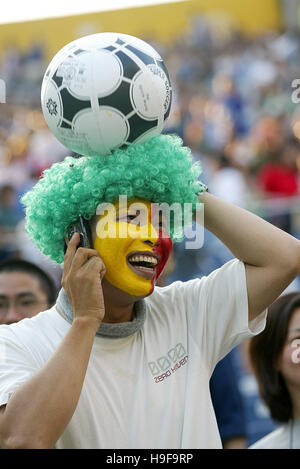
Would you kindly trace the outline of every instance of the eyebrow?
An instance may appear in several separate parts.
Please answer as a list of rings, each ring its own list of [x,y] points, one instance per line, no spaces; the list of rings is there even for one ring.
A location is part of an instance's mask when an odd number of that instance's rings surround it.
[[[135,215],[137,216],[141,214],[141,211],[143,214],[143,207],[139,208],[132,208],[128,207],[127,209],[120,209],[122,210],[117,209],[116,212],[116,216],[125,215]],[[148,209],[147,212],[148,214]]]
[[[296,332],[300,332],[300,327],[296,327],[298,328],[295,328],[289,331],[289,334]]]
[[[22,292],[16,295],[17,298],[28,297],[26,296],[36,297],[36,295],[31,291],[24,291],[26,292]],[[6,299],[10,297],[7,295],[0,294],[0,299]]]

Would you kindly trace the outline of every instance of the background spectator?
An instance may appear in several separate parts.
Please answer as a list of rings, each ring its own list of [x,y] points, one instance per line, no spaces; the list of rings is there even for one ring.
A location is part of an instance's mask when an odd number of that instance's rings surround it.
[[[32,317],[42,311],[51,307],[55,302],[57,295],[57,291],[53,281],[44,271],[37,266],[24,260],[15,259],[11,259],[0,263],[0,324],[11,324],[19,321],[27,317]]]
[[[250,341],[250,358],[258,382],[261,395],[267,405],[274,420],[285,424],[270,434],[250,447],[258,449],[300,449],[300,375],[299,371],[300,363],[300,341],[299,337],[300,327],[300,293],[289,293],[280,297],[270,307],[265,330]]]
[[[17,225],[22,218],[22,214],[18,206],[15,190],[13,186],[9,185],[5,185],[0,188],[0,261],[11,256],[16,254],[18,250],[15,234]]]

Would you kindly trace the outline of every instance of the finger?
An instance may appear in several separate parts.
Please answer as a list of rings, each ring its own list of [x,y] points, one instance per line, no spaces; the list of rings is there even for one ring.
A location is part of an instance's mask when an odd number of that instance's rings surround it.
[[[100,280],[101,284],[104,276],[105,276],[106,272],[106,268],[101,258],[99,257],[92,257],[82,266],[80,270],[80,274],[86,279],[88,278],[92,281],[94,279],[98,277],[99,278],[100,276]]]
[[[106,272],[106,268],[100,272],[100,279],[102,282],[104,275],[105,277]]]
[[[70,268],[77,249],[77,247],[80,241],[80,237],[79,233],[75,232],[72,237],[68,243],[66,253],[64,259],[64,271],[68,271]]]
[[[90,272],[92,271],[96,273],[106,272],[106,268],[104,263],[100,257],[94,256],[90,258],[82,265],[81,271],[85,272]]]
[[[73,258],[72,264],[71,267],[72,270],[77,270],[80,268],[92,258],[100,258],[98,251],[97,251],[93,249],[84,248],[80,247],[81,248],[78,248]]]

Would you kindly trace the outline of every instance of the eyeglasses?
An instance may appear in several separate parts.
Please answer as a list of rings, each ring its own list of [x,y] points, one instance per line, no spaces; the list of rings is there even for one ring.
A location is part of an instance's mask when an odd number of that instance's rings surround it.
[[[11,306],[14,306],[15,310],[19,313],[27,314],[30,313],[35,306],[40,305],[46,304],[46,302],[37,300],[35,299],[25,299],[19,298],[21,299],[17,299],[9,301],[5,300],[4,301],[0,300],[0,315],[3,314],[7,314]]]

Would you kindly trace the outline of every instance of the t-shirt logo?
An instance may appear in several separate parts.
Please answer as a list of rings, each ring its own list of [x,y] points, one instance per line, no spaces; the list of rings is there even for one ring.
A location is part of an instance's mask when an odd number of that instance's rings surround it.
[[[149,362],[148,365],[151,373],[155,378],[155,382],[162,381],[165,377],[169,376],[186,363],[188,357],[185,349],[182,343],[178,343],[175,347],[171,348],[165,355],[158,358],[154,361]]]

